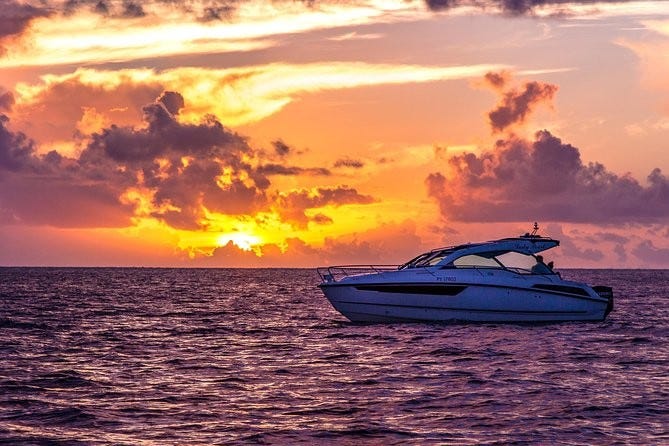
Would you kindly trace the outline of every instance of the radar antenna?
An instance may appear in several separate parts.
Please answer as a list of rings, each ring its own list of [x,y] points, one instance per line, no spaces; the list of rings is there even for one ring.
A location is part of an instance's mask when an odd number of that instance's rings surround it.
[[[537,222],[534,222],[533,230],[531,234],[531,236],[535,237],[538,236],[537,231],[538,233],[539,227],[539,226]]]

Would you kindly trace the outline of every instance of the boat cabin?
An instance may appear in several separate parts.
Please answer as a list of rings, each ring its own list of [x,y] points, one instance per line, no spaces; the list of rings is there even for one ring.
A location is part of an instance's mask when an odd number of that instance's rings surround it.
[[[559,241],[545,237],[531,236],[504,239],[482,243],[461,245],[433,250],[420,255],[399,267],[401,269],[432,267],[437,267],[441,269],[460,268],[493,268],[510,270],[522,274],[555,274],[550,268],[541,262],[541,258],[535,254],[559,246]]]

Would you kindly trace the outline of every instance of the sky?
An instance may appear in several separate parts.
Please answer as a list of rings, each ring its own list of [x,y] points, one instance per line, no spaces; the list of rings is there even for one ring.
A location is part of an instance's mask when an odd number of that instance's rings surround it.
[[[525,234],[538,221],[541,234],[561,240],[561,247],[546,254],[560,268],[669,268],[669,1],[521,0],[227,0],[0,0],[0,266],[308,267],[341,264],[397,264],[432,248]]]

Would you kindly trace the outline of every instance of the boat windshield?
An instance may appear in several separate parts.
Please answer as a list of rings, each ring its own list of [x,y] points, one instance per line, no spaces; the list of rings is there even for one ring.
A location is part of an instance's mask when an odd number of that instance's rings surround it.
[[[452,249],[444,249],[440,250],[432,251],[422,254],[400,266],[399,269],[415,268],[424,267],[434,266],[442,260],[448,255],[454,252],[456,250]]]

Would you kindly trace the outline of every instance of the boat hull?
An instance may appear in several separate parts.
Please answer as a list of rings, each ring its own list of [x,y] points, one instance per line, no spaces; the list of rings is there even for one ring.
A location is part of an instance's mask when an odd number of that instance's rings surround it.
[[[367,284],[323,283],[320,287],[334,308],[353,322],[449,322],[454,321],[508,323],[575,321],[603,321],[610,310],[610,305],[608,299],[589,296],[578,296],[555,292],[547,292],[533,288],[510,287],[473,284]]]

